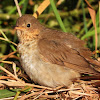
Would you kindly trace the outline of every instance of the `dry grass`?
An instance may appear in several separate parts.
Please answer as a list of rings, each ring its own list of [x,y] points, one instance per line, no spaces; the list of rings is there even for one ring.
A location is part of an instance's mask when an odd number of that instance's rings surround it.
[[[86,81],[78,80],[71,85],[72,86],[66,87],[61,86],[56,88],[51,88],[43,86],[36,85],[28,83],[25,83],[25,81],[21,81],[23,80],[18,78],[19,77],[17,74],[17,76],[13,74],[1,66],[0,65],[0,69],[4,71],[5,73],[6,71],[6,76],[0,76],[0,89],[8,88],[12,88],[14,89],[18,88],[22,89],[20,91],[20,95],[17,95],[17,92],[15,98],[19,99],[17,100],[22,100],[29,99],[27,100],[43,99],[41,100],[46,99],[55,99],[62,100],[60,99],[69,100],[99,100],[100,97],[99,92],[99,87],[96,86],[99,85],[100,87],[100,81],[94,80],[96,81]],[[26,90],[31,87],[31,89],[27,92],[23,94],[22,92],[21,94],[21,91],[25,91]],[[11,99],[10,100],[14,98],[10,97],[8,98],[3,98],[3,100],[7,100]],[[28,86],[27,88],[24,86]]]
[[[95,80],[96,81],[85,81],[77,80],[77,82],[75,82],[70,86],[68,88],[61,86],[56,88],[52,88],[36,85],[28,83],[26,83],[20,79],[18,78],[10,72],[4,68],[0,66],[0,69],[7,73],[7,76],[1,76],[0,79],[1,79],[0,82],[0,88],[3,89],[7,87],[12,88],[16,88],[14,89],[18,88],[23,89],[20,91],[25,90],[25,86],[32,87],[30,88],[32,89],[27,92],[23,94],[24,93],[20,93],[20,97],[16,92],[16,96],[14,96],[19,99],[17,100],[23,100],[27,99],[29,100],[42,99],[40,100],[47,99],[55,99],[62,100],[60,99],[69,100],[99,100],[100,97],[99,92],[99,87],[94,87],[94,85],[91,85],[95,82],[99,82]],[[10,97],[8,98],[3,98],[3,100],[13,99],[14,97]]]

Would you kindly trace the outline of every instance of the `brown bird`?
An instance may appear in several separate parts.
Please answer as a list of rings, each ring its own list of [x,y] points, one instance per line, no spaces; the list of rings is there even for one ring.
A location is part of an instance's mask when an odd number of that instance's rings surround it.
[[[81,73],[88,74],[96,75],[100,75],[100,73],[93,68],[93,66],[95,66],[100,67],[100,62],[91,58],[92,54],[90,50],[89,49],[84,47],[84,42],[71,34],[62,32],[60,31],[47,28],[39,23],[37,19],[36,19],[31,15],[24,15],[19,18],[18,18],[16,26],[18,38],[19,39],[18,50],[20,54],[20,61],[24,70],[34,82],[45,86],[54,87],[62,85],[67,86],[71,84],[73,79],[75,79],[79,78]]]

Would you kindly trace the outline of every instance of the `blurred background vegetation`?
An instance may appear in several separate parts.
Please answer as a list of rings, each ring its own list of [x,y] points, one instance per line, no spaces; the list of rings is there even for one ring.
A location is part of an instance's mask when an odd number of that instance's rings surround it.
[[[71,32],[70,33],[75,35],[79,38],[86,41],[88,47],[93,51],[95,50],[95,31],[93,26],[92,21],[90,17],[86,3],[85,4],[84,0],[55,0],[55,3],[61,17],[67,32]],[[4,37],[3,36],[1,33],[2,32],[4,33],[9,40],[15,42],[13,43],[18,43],[18,40],[16,35],[16,31],[14,29],[15,24],[16,26],[16,21],[19,16],[17,11],[16,8],[15,4],[13,0],[0,0],[0,33],[0,37]],[[47,26],[47,27],[56,29],[61,30],[61,29],[53,12],[51,5],[49,5],[45,10],[38,18],[39,21]],[[18,0],[19,2],[20,7],[22,12],[22,14],[32,14],[36,11],[38,7],[43,1],[44,0]],[[15,47],[14,45],[15,49],[11,48],[11,44],[1,39],[0,40],[0,57],[4,57],[3,56],[8,54],[14,50],[16,50],[16,45]],[[96,18],[98,33],[99,31],[99,1],[97,0],[88,0],[89,2],[96,11],[97,15],[96,14]],[[98,34],[98,51],[100,47],[100,34]]]

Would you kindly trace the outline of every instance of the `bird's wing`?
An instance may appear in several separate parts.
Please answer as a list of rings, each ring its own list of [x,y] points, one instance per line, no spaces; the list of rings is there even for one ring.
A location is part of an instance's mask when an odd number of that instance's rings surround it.
[[[82,43],[81,40],[78,40],[80,43],[79,42],[75,48],[75,45],[72,45],[76,43],[72,43],[70,42],[77,42],[75,41],[74,40],[74,37],[73,40],[73,41],[70,41],[69,43],[68,38],[66,41],[64,40],[66,36],[65,35],[64,39],[53,39],[53,36],[50,40],[50,36],[48,39],[46,37],[39,40],[38,43],[39,50],[40,54],[44,57],[45,60],[54,64],[57,64],[62,66],[65,67],[73,69],[81,73],[90,74],[98,74],[90,65],[90,64],[86,59],[86,58],[89,59],[91,55],[91,53],[86,47],[85,49],[82,45],[84,44],[80,44]]]

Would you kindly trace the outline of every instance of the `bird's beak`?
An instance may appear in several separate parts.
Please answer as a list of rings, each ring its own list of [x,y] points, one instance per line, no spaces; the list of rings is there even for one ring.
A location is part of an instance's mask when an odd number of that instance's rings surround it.
[[[16,26],[15,29],[18,30],[25,30],[25,28],[24,27],[20,27]]]

